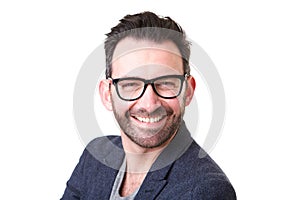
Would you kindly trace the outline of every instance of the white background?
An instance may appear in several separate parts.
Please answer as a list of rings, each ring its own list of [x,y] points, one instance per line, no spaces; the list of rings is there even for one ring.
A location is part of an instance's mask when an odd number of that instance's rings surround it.
[[[114,1],[12,1],[0,2],[0,131],[1,135],[0,150],[0,177],[1,199],[59,199],[63,193],[65,185],[83,150],[83,145],[76,131],[72,113],[73,91],[77,75],[85,59],[97,46],[103,42],[104,36],[124,15],[149,10],[165,16],[170,16],[184,28],[190,38],[197,42],[209,55],[215,64],[222,78],[226,95],[226,119],[221,138],[211,154],[228,176],[235,188],[239,199],[299,199],[299,181],[300,177],[299,146],[300,97],[299,90],[300,61],[299,57],[300,47],[300,7],[296,0],[269,1],[265,0],[193,1],[144,1],[140,0]]]

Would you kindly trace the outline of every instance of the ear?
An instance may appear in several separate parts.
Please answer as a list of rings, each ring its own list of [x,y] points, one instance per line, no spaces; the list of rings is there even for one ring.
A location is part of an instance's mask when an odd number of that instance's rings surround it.
[[[106,108],[107,110],[111,111],[112,109],[112,103],[110,89],[110,80],[104,79],[103,81],[102,79],[99,85],[99,93],[103,104]]]
[[[187,106],[191,103],[194,93],[196,86],[196,82],[193,76],[190,75],[187,80],[186,98],[186,102],[185,105]]]

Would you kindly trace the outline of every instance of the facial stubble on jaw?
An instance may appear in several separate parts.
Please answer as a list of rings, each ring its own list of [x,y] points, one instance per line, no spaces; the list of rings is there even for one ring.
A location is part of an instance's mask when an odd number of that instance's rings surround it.
[[[124,133],[131,141],[140,146],[144,148],[153,148],[158,147],[162,145],[168,141],[176,134],[181,123],[182,119],[185,110],[185,106],[181,106],[181,112],[178,116],[174,115],[174,111],[170,108],[166,107],[161,107],[155,110],[154,112],[150,113],[142,109],[134,113],[142,113],[142,115],[147,117],[156,116],[159,114],[165,113],[167,118],[166,124],[158,130],[152,129],[145,129],[138,127],[132,125],[131,112],[130,110],[126,111],[124,118],[117,112],[113,102],[112,101],[114,115],[120,127]],[[149,133],[150,137],[141,137],[141,135],[145,135],[145,131]],[[183,105],[184,105],[185,99],[183,99]]]

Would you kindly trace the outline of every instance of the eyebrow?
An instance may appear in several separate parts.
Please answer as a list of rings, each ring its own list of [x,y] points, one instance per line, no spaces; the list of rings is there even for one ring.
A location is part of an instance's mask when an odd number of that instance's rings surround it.
[[[169,76],[172,75],[170,76],[177,75],[183,75],[181,74],[166,74],[164,75],[158,76],[150,78],[146,78],[138,76],[127,76],[127,75],[119,77],[114,78],[112,79],[116,79],[131,78],[135,78],[147,80],[155,79],[156,78],[165,76]],[[111,76],[110,78],[112,78]]]

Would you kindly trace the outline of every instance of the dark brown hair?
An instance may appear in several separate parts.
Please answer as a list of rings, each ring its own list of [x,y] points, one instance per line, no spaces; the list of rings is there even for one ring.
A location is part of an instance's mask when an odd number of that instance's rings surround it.
[[[186,36],[182,28],[173,20],[169,17],[160,17],[155,14],[151,12],[145,12],[132,15],[128,15],[121,19],[119,24],[111,29],[110,33],[106,34],[107,37],[105,41],[106,67],[106,78],[111,77],[112,71],[112,59],[115,48],[119,41],[127,37],[131,37],[135,39],[144,39],[158,43],[160,43],[168,40],[174,42],[177,46],[181,54],[182,59],[184,68],[184,73],[189,75],[190,71],[189,63],[190,51],[190,43],[186,40]]]

